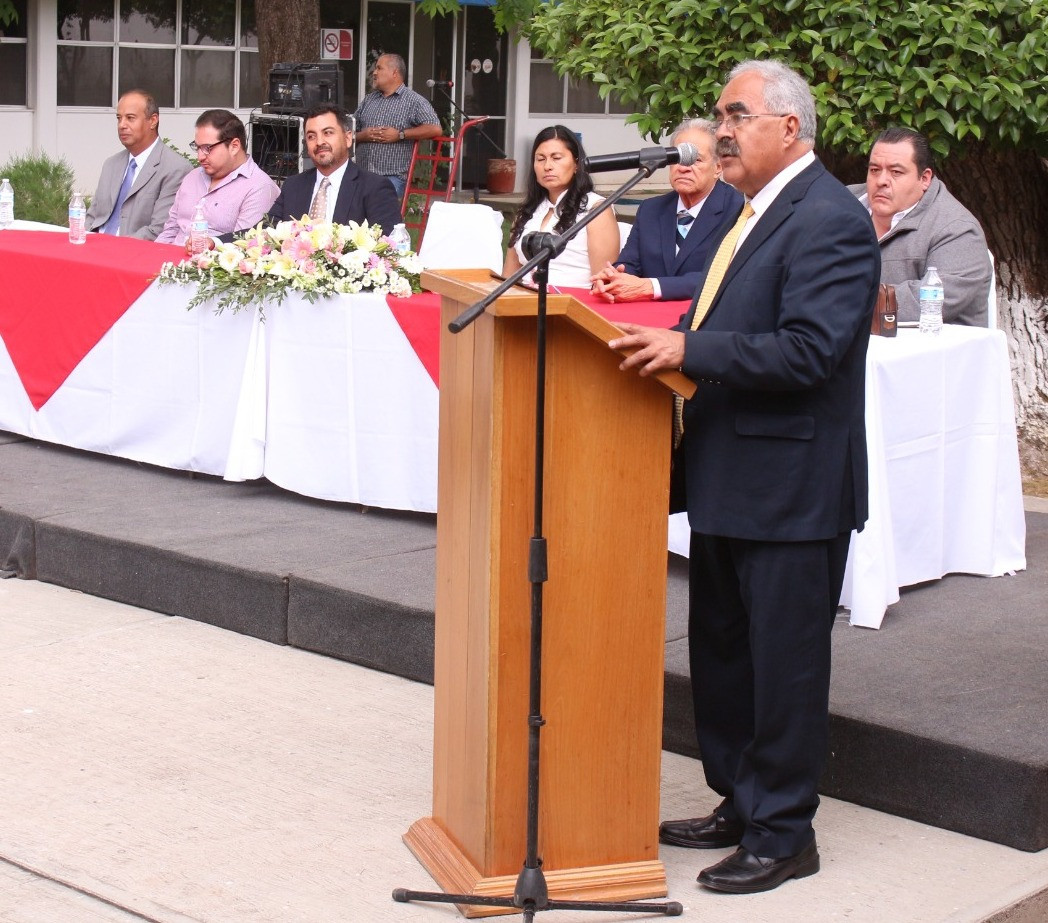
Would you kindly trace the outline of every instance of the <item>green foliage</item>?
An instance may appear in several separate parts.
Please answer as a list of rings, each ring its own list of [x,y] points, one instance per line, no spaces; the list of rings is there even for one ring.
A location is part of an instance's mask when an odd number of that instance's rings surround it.
[[[8,178],[15,192],[15,218],[65,226],[68,216],[68,205],[73,189],[73,171],[64,159],[54,160],[43,154],[27,154],[13,157],[0,167],[0,176]]]
[[[19,18],[17,9],[11,0],[0,0],[0,26],[9,26],[17,22]]]
[[[504,32],[515,26],[526,26],[544,0],[498,0],[494,9],[495,27],[500,32]],[[458,0],[419,0],[419,11],[432,17],[456,13],[462,8]]]
[[[1048,0],[970,0],[964,3],[837,0],[745,0],[726,6],[712,0],[656,0],[643,4],[624,4],[614,0],[562,0],[540,6],[526,31],[530,43],[555,62],[559,72],[592,79],[603,98],[611,91],[638,109],[628,120],[654,140],[684,117],[709,113],[728,69],[741,60],[777,57],[804,74],[813,87],[820,115],[820,147],[864,151],[872,134],[893,123],[925,132],[937,154],[964,150],[974,142],[1048,153],[1048,40],[1044,29]]]

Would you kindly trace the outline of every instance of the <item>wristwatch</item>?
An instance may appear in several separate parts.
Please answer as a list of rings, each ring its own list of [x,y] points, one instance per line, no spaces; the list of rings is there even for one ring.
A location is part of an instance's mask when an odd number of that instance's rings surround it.
[[[405,133],[402,129],[399,132],[399,140],[404,142],[405,138]]]

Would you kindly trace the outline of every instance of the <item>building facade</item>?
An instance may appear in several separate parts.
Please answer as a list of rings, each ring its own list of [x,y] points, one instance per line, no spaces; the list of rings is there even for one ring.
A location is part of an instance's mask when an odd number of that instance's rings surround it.
[[[161,107],[160,134],[182,150],[187,149],[198,113],[212,106],[233,109],[247,122],[266,100],[269,87],[260,72],[253,0],[0,0],[0,164],[15,155],[36,152],[64,158],[74,170],[78,187],[91,192],[103,160],[117,149],[114,114],[119,93],[138,86],[152,92]],[[409,63],[409,85],[430,98],[452,132],[464,113],[491,117],[467,152],[464,181],[482,183],[488,157],[506,155],[518,160],[517,185],[522,188],[532,137],[543,127],[558,121],[579,133],[589,154],[635,149],[648,144],[625,120],[627,113],[600,99],[594,86],[561,77],[526,44],[497,33],[487,0],[468,0],[457,15],[433,18],[421,14],[411,0],[321,0],[321,27],[352,31],[353,58],[341,62],[346,106],[352,111],[367,85],[367,70],[381,52],[397,52]],[[453,82],[453,88],[428,87],[427,80]]]

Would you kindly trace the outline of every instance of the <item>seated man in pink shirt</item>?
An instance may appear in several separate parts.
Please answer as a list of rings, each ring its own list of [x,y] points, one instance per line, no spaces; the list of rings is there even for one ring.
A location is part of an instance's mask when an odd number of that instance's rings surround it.
[[[201,165],[185,176],[180,185],[167,220],[156,241],[160,243],[184,244],[189,236],[191,222],[198,204],[202,204],[209,228],[208,235],[214,237],[236,230],[253,227],[267,212],[279,193],[279,188],[254,162],[246,150],[246,134],[243,122],[231,112],[221,109],[212,109],[201,113],[196,122],[195,139],[191,146]]]

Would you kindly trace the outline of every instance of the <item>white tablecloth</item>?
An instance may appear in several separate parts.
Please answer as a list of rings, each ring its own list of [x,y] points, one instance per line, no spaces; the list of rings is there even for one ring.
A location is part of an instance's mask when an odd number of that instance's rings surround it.
[[[1006,338],[1002,332],[947,325],[939,337],[924,336],[914,329],[900,330],[896,338],[871,337],[867,363],[866,410],[870,489],[870,516],[862,532],[853,534],[841,603],[850,609],[851,624],[879,628],[887,606],[899,600],[899,588],[957,573],[997,576],[1025,568],[1025,523]],[[689,532],[684,514],[671,518],[671,550],[687,555]]]
[[[381,296],[350,296],[311,304],[293,296],[270,310],[264,323],[252,312],[215,316],[208,305],[186,312],[186,290],[153,284],[90,352],[48,402],[35,412],[0,342],[0,429],[88,450],[239,480],[265,476],[282,487],[311,497],[429,513],[436,510],[438,390]],[[870,517],[865,529],[853,537],[842,603],[850,608],[852,624],[878,628],[887,606],[897,601],[899,588],[956,572],[997,575],[1025,568],[1025,528],[1006,341],[1002,332],[946,326],[938,339],[903,329],[895,339],[872,338],[868,357],[867,420],[870,461]],[[669,548],[686,555],[689,533],[685,516],[670,517]]]

